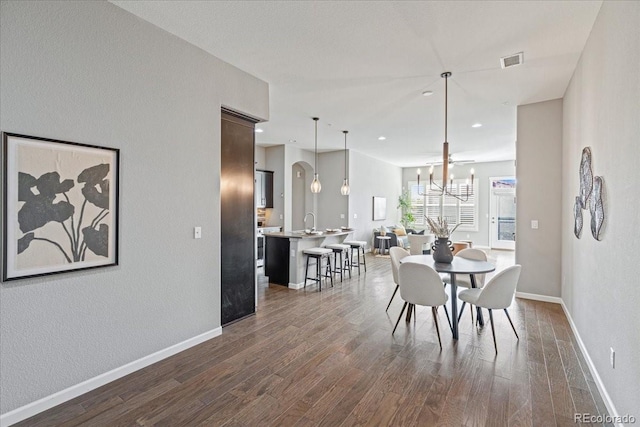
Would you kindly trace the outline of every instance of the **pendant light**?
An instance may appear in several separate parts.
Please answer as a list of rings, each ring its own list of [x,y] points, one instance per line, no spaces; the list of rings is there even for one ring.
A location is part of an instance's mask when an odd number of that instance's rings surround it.
[[[314,163],[314,175],[313,180],[310,187],[312,193],[319,193],[321,190],[321,184],[318,178],[317,167],[317,156],[318,158],[317,149],[317,125],[319,118],[313,117],[315,124],[315,148],[314,152],[315,156]]]
[[[348,171],[347,166],[348,168],[347,151],[347,136],[348,132],[349,131],[345,130],[343,131],[345,139],[344,158],[344,163],[345,171],[343,183],[341,187],[341,194],[346,196],[350,194],[350,187],[348,181]]]

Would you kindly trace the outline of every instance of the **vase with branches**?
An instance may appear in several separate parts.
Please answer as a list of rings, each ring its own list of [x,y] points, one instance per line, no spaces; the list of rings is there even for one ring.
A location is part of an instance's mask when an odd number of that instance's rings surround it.
[[[453,261],[452,244],[449,239],[451,235],[457,228],[461,224],[458,224],[451,228],[446,219],[439,217],[435,220],[428,217],[425,217],[432,233],[436,236],[436,240],[432,246],[432,253],[435,261],[441,263],[450,263]]]

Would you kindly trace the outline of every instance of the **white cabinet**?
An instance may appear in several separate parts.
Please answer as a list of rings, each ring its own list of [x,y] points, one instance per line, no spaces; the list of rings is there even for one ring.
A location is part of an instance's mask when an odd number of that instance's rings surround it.
[[[256,170],[255,175],[255,188],[256,208],[273,208],[273,171]]]

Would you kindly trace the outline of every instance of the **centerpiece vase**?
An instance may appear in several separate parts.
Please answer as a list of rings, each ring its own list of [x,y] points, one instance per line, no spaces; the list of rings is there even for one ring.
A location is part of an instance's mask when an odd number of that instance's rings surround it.
[[[437,238],[431,248],[433,257],[435,262],[440,263],[451,263],[453,260],[452,245],[451,241],[447,238]]]

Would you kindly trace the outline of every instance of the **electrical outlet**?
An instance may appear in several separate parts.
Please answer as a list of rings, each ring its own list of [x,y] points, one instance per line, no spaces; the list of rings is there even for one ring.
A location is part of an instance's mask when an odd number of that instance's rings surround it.
[[[340,214],[340,219],[344,219],[345,218],[345,214]]]
[[[534,229],[538,229],[539,227],[538,220],[531,220],[531,228]]]
[[[612,368],[615,369],[615,351],[612,346],[610,349],[610,363]]]
[[[279,217],[280,220],[283,220],[283,214],[280,214]]]
[[[200,239],[202,236],[202,232],[201,227],[197,226],[195,227],[194,228],[194,239]]]
[[[354,213],[353,216],[354,219],[357,219],[358,218],[357,214]]]

